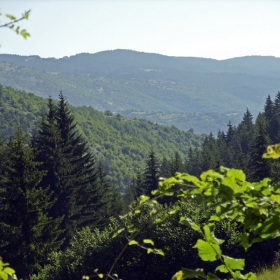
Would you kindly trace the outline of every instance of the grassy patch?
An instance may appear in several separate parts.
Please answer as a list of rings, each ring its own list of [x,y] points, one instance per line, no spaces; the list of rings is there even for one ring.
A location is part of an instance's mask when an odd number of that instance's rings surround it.
[[[265,267],[261,269],[260,270],[257,274],[257,279],[260,280],[279,280],[280,278],[280,253],[278,253],[276,257],[275,261],[272,266],[268,267]]]

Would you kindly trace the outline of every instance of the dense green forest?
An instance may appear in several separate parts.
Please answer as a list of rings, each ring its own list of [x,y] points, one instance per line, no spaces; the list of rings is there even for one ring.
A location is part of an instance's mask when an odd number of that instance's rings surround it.
[[[254,56],[230,59],[220,61],[212,59],[174,57],[123,50],[101,52],[94,54],[78,54],[74,56],[58,59],[52,58],[41,58],[37,56],[0,55],[0,83],[5,86],[11,86],[16,89],[34,93],[39,96],[47,98],[50,93],[55,94],[58,89],[63,91],[71,105],[80,106],[91,106],[97,110],[102,111],[110,110],[115,114],[120,114],[127,117],[135,117],[129,112],[135,112],[152,121],[167,125],[173,125],[186,131],[192,128],[199,133],[217,133],[218,129],[226,130],[225,119],[236,125],[241,121],[242,115],[247,105],[255,116],[260,111],[267,95],[278,91],[279,63],[279,58]]]
[[[279,174],[279,161],[263,159],[262,155],[269,144],[279,142],[280,113],[280,93],[273,99],[267,97],[263,112],[258,115],[255,122],[249,110],[244,113],[242,121],[236,126],[229,123],[227,131],[221,131],[215,136],[211,133],[206,136],[196,136],[192,131],[182,132],[174,127],[165,127],[145,120],[127,119],[108,111],[101,113],[89,107],[74,108],[70,106],[61,91],[57,102],[50,97],[46,100],[24,92],[19,92],[9,87],[1,88],[1,108],[0,179],[1,189],[0,204],[1,252],[16,270],[19,277],[35,279],[81,279],[82,275],[91,275],[96,267],[106,272],[125,245],[127,237],[121,234],[112,240],[112,235],[121,228],[131,223],[132,216],[123,214],[136,204],[137,197],[144,194],[148,195],[157,187],[161,177],[169,177],[181,172],[197,175],[208,169],[217,170],[222,166],[244,169],[249,181],[258,181],[269,176],[273,182],[278,182]],[[198,201],[184,201],[175,210],[173,206],[177,199],[173,197],[160,198],[156,210],[163,222],[159,224],[151,223],[150,208],[148,204],[133,222],[140,229],[139,238],[149,236],[165,253],[165,258],[157,254],[148,254],[136,247],[130,247],[119,259],[113,271],[125,279],[170,279],[173,273],[186,265],[191,268],[203,266],[206,270],[212,268],[212,264],[204,265],[194,252],[193,244],[197,238],[197,233],[179,223],[177,217],[183,214],[189,216],[198,224],[203,224],[205,215],[214,209]],[[246,255],[236,243],[242,229],[238,223],[223,221],[218,225],[218,236],[226,238],[225,249],[229,255],[237,254],[246,257],[246,270],[253,269],[256,264],[262,265],[271,263],[280,246],[277,239],[253,245]],[[121,165],[125,160],[128,168],[124,173],[130,174],[130,178],[117,186],[118,180],[111,180],[109,175],[116,177],[118,169],[110,166]],[[123,146],[124,138],[132,145]],[[111,150],[117,150],[116,154],[109,155]],[[122,158],[114,163],[113,157]],[[134,146],[140,152],[133,153]],[[176,215],[169,215],[174,210]]]
[[[77,128],[87,140],[92,151],[97,159],[102,162],[110,180],[124,191],[125,187],[130,184],[134,175],[138,169],[144,168],[144,162],[152,146],[156,153],[169,159],[177,150],[181,157],[185,157],[190,147],[200,147],[205,136],[195,134],[192,130],[185,132],[181,131],[174,126],[169,127],[156,124],[150,121],[135,118],[131,119],[124,118],[120,115],[114,115],[109,111],[103,113],[97,111],[90,107],[74,107],[70,106],[77,122]],[[1,122],[0,133],[4,138],[8,138],[16,129],[19,124],[25,132],[29,132],[35,129],[42,113],[46,110],[47,100],[30,93],[15,90],[9,87],[1,87],[0,96],[0,120]]]

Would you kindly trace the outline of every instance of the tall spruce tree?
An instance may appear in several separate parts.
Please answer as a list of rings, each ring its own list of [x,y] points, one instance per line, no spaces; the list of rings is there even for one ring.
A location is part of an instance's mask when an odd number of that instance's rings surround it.
[[[61,91],[58,104],[54,104],[53,100],[49,97],[48,109],[48,113],[43,117],[36,135],[34,143],[39,152],[38,159],[43,162],[42,169],[48,171],[43,180],[44,187],[49,188],[53,194],[52,199],[54,203],[48,214],[53,218],[64,217],[60,227],[65,232],[60,236],[64,241],[62,248],[65,248],[69,243],[75,231],[85,225],[92,225],[98,220],[97,213],[102,213],[99,204],[102,196],[102,192],[97,182],[95,160],[84,139],[78,132],[74,118]]]
[[[144,180],[143,184],[144,194],[149,195],[151,195],[151,191],[156,189],[158,188],[159,176],[159,164],[154,151],[153,148],[152,148],[150,152],[146,161],[146,167],[144,173]]]
[[[279,91],[275,98],[273,105],[273,114],[267,126],[270,139],[272,143],[276,143],[280,141],[280,100],[280,93]]]
[[[265,118],[263,114],[259,114],[256,120],[255,127],[256,131],[255,132],[255,136],[252,145],[252,149],[250,155],[250,164],[249,162],[251,172],[250,172],[249,176],[250,180],[258,181],[266,177],[270,177],[271,173],[272,164],[271,160],[263,159],[262,156],[263,154],[266,150],[266,148],[269,144],[269,138],[266,129],[266,125]]]
[[[59,249],[61,242],[57,242],[60,232],[58,229],[62,219],[51,219],[47,214],[51,206],[49,188],[41,188],[41,181],[46,172],[37,170],[41,163],[35,161],[34,149],[28,145],[27,136],[24,136],[20,128],[16,133],[11,137],[1,158],[2,164],[0,178],[0,224],[1,254],[12,263],[19,277],[27,277],[31,273],[35,273],[38,266],[46,263],[48,254]]]
[[[176,151],[171,159],[171,163],[170,170],[171,176],[174,176],[176,172],[182,172],[183,170],[184,169],[182,160],[180,155],[178,151]]]

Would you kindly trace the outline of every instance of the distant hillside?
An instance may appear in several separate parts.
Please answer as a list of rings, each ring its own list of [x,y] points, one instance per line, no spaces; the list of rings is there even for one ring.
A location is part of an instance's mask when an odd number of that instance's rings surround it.
[[[37,95],[46,97],[51,94],[55,96],[58,90],[62,90],[68,97],[69,102],[73,105],[78,106],[89,105],[100,111],[110,111],[131,117],[131,112],[142,112],[142,117],[168,124],[167,119],[177,126],[180,119],[182,129],[187,130],[191,128],[198,132],[216,132],[218,128],[225,128],[219,124],[225,120],[235,123],[239,122],[247,106],[254,115],[261,110],[268,94],[274,96],[280,88],[280,58],[255,56],[236,58],[221,61],[210,59],[183,57],[171,57],[155,54],[143,53],[126,50],[116,50],[114,51],[106,51],[94,54],[80,54],[59,59],[49,58],[45,59],[35,56],[0,55],[0,83],[6,86],[33,92]],[[207,130],[201,129],[205,122],[205,118],[210,120]],[[172,113],[176,114],[181,113],[180,118],[169,118]],[[162,118],[158,118],[158,112],[162,112]],[[216,113],[216,118],[212,118],[212,113]],[[157,114],[157,118],[150,117]],[[193,123],[199,127],[192,127]]]
[[[147,155],[148,155],[152,146],[160,160],[164,157],[170,158],[177,150],[184,159],[190,147],[200,146],[203,140],[204,136],[195,134],[191,131],[185,132],[181,131],[175,127],[162,126],[146,120],[132,119],[127,119],[119,115],[105,114],[90,107],[71,107],[73,113],[78,124],[78,128],[88,141],[91,149],[97,159],[103,162],[112,182],[120,186],[122,189],[129,184],[138,167],[143,167]],[[5,88],[0,86],[0,135],[6,138],[10,136],[19,124],[27,132],[36,128],[37,121],[39,120],[41,115],[46,109],[47,100],[30,93],[15,90],[9,87]],[[56,96],[59,96],[57,91]]]

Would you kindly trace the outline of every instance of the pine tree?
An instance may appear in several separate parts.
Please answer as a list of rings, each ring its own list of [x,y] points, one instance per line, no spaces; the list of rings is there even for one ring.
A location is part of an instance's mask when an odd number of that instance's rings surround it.
[[[212,133],[210,133],[205,139],[202,147],[201,158],[202,156],[201,161],[202,159],[201,166],[202,170],[205,171],[209,169],[217,169],[219,166],[220,161],[219,154],[216,144],[216,142],[214,138]]]
[[[61,232],[58,229],[62,219],[51,219],[46,215],[51,206],[49,190],[42,188],[40,184],[45,172],[37,170],[41,163],[35,161],[34,149],[27,144],[27,136],[23,135],[22,131],[18,129],[14,136],[12,136],[6,147],[4,156],[2,152],[2,162],[0,178],[1,191],[0,200],[0,224],[1,252],[13,265],[19,277],[26,277],[31,273],[36,272],[36,266],[43,264],[47,261],[47,256],[50,252],[58,250],[61,243],[57,241],[58,237]]]
[[[176,151],[174,154],[174,155],[171,160],[171,164],[170,169],[171,176],[174,176],[176,172],[182,172],[183,170],[183,163],[180,155],[179,152]]]
[[[43,162],[42,169],[48,171],[46,175],[43,179],[43,184],[46,189],[49,186],[52,193],[52,201],[54,201],[53,207],[49,210],[49,215],[54,218],[64,217],[60,227],[64,232],[60,237],[65,241],[62,248],[65,248],[69,243],[75,231],[85,225],[91,225],[95,223],[97,219],[97,213],[102,210],[98,208],[102,195],[97,180],[95,161],[94,157],[90,152],[86,142],[77,130],[74,118],[62,93],[60,93],[58,105],[54,105],[53,99],[49,98],[48,109],[47,115],[43,116],[37,133],[35,137],[34,144],[37,148],[39,152],[38,159]]]
[[[146,162],[146,166],[144,174],[144,180],[143,187],[145,196],[146,195],[151,195],[151,191],[156,189],[158,188],[159,176],[159,166],[158,161],[155,155],[153,148],[152,148],[149,154]]]
[[[165,177],[167,178],[171,176],[171,172],[170,171],[171,169],[170,164],[166,157],[163,157],[160,167],[160,176]]]
[[[144,178],[143,174],[140,169],[139,166],[136,171],[136,175],[135,188],[135,198],[141,197],[140,196],[145,194],[144,183]]]
[[[270,177],[271,173],[271,167],[272,169],[271,161],[266,159],[263,159],[262,156],[266,149],[269,144],[269,139],[266,130],[266,125],[265,118],[263,114],[259,114],[257,118],[256,123],[255,125],[256,129],[254,140],[252,146],[252,150],[250,154],[250,167],[251,173],[249,174],[250,180],[258,181],[266,177]]]
[[[250,154],[251,152],[253,140],[254,139],[255,127],[254,127],[252,114],[250,112],[247,107],[247,109],[240,124],[239,124],[237,128],[236,141],[236,145],[235,149],[239,152],[236,153],[234,167],[242,169],[246,174],[248,173],[250,168],[249,165]]]
[[[271,120],[273,116],[274,105],[272,100],[271,99],[270,95],[268,95],[268,96],[265,103],[264,110],[264,115],[266,119],[266,122],[268,125]]]

